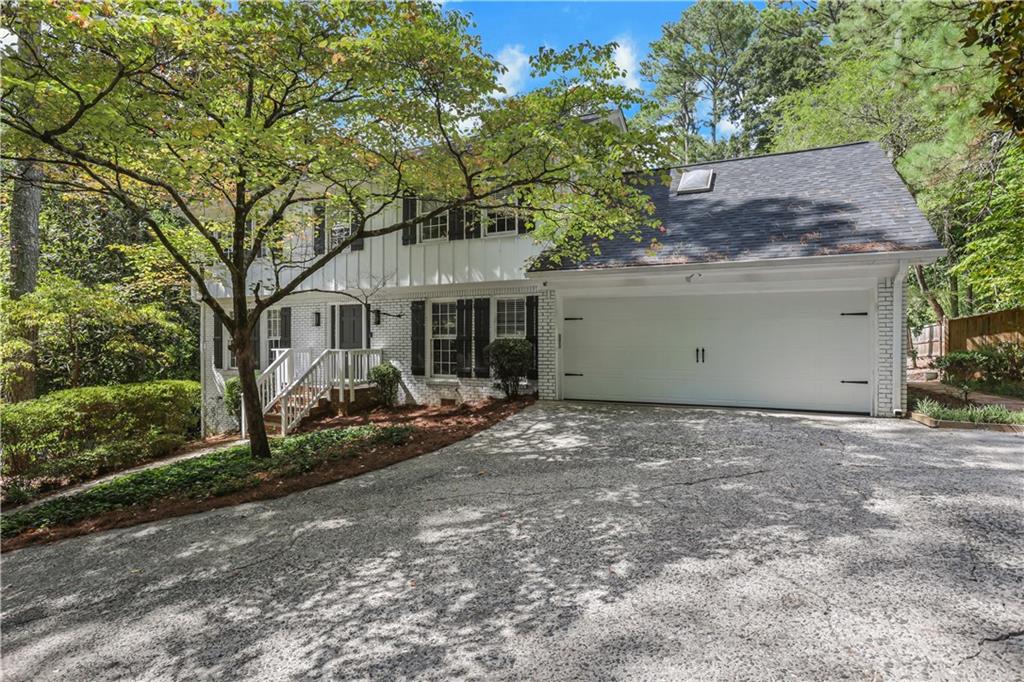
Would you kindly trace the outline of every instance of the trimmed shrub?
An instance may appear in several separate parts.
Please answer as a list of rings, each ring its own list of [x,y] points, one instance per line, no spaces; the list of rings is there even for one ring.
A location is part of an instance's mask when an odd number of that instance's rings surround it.
[[[382,404],[387,407],[392,407],[396,404],[398,396],[398,391],[401,379],[401,374],[399,370],[389,362],[385,361],[370,370],[369,375],[369,380],[377,386],[379,398]]]
[[[987,385],[1012,384],[1024,381],[1024,347],[1009,343],[1001,343],[969,351],[954,351],[934,360],[934,366],[940,370],[943,383],[953,385],[976,384],[979,388]]]
[[[533,361],[533,346],[530,341],[523,339],[499,339],[492,342],[485,348],[485,352],[496,379],[495,388],[499,388],[509,399],[518,397],[520,385],[527,375]]]
[[[38,399],[4,406],[0,421],[3,438],[2,469],[5,502],[23,501],[50,487],[86,480],[168,454],[199,432],[200,414],[200,388],[197,382],[169,380],[144,383],[69,389],[48,394]]]
[[[224,405],[227,410],[235,419],[240,421],[241,417],[242,393],[241,383],[239,378],[236,376],[230,378],[225,381],[224,397]]]

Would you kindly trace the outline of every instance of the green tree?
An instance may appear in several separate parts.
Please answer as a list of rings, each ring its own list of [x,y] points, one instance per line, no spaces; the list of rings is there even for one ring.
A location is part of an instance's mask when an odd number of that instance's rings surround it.
[[[63,275],[43,274],[35,291],[6,301],[2,325],[3,363],[0,367],[0,378],[5,384],[18,378],[26,352],[21,330],[30,327],[38,330],[35,352],[39,382],[44,391],[174,377],[182,373],[182,365],[190,359],[181,355],[183,345],[181,338],[189,335],[189,331],[157,305],[140,305],[127,301],[112,284],[89,286]]]
[[[740,86],[742,94],[737,107],[744,133],[756,151],[770,149],[780,108],[780,99],[790,93],[810,87],[824,80],[828,75],[828,49],[827,40],[843,4],[826,0],[811,7],[778,0],[771,0],[758,14],[757,27],[751,40],[739,56],[737,70],[743,79]]]
[[[357,239],[370,239],[416,225],[444,212],[468,206],[522,209],[533,235],[564,256],[581,256],[594,242],[590,237],[635,232],[656,222],[644,192],[623,180],[624,171],[660,165],[663,151],[654,129],[619,131],[611,122],[586,123],[581,117],[609,107],[629,108],[638,95],[614,82],[624,74],[614,64],[611,47],[582,44],[561,52],[545,48],[531,59],[532,72],[548,84],[524,95],[501,98],[496,76],[502,68],[468,32],[468,18],[430,3],[229,3],[205,0],[196,3],[115,5],[26,3],[7,8],[3,27],[20,43],[33,45],[26,58],[6,50],[0,118],[4,126],[5,153],[14,159],[36,158],[48,168],[47,182],[114,198],[141,220],[189,277],[198,294],[224,326],[237,361],[254,456],[270,456],[253,372],[252,333],[262,312],[292,292]],[[309,257],[293,240],[313,223],[309,206],[319,201],[351,213],[353,232],[333,248]],[[416,218],[380,225],[377,217],[409,193],[435,200],[434,208]],[[231,305],[222,307],[206,285],[209,277],[220,277],[231,292]],[[45,95],[31,113],[18,104],[25,89]]]
[[[668,118],[682,137],[688,157],[689,134],[695,133],[703,124],[709,128],[712,145],[716,145],[720,124],[738,115],[743,91],[743,77],[738,68],[738,63],[754,32],[757,22],[757,10],[745,3],[702,0],[684,10],[678,22],[664,25],[660,38],[650,45],[650,54],[641,67],[645,77],[654,80],[653,104],[647,116]],[[707,103],[707,119],[699,120],[700,103]]]

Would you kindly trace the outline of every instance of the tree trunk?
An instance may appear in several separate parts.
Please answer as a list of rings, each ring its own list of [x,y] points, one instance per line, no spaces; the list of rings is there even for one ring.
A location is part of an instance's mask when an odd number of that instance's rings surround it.
[[[941,323],[946,319],[945,311],[935,295],[929,288],[926,281],[922,264],[917,264],[914,269],[916,281],[920,290],[926,299],[936,316],[938,322]]]
[[[950,299],[950,312],[952,317],[955,318],[960,317],[958,278],[956,274],[950,274],[949,277]]]
[[[907,349],[907,354],[910,358],[912,362],[912,367],[917,370],[918,366],[918,360],[913,341],[913,337],[909,325],[905,325],[905,330]]]
[[[974,314],[974,289],[973,284],[968,284],[965,295],[965,312],[968,316]]]
[[[12,195],[9,227],[10,237],[11,293],[12,300],[36,290],[40,247],[39,236],[39,219],[41,208],[41,182],[44,175],[38,164],[29,162],[18,162]],[[23,330],[23,334],[31,349],[25,359],[25,364],[17,370],[17,378],[11,381],[8,398],[12,403],[36,397],[36,352],[37,330],[33,325]]]
[[[252,456],[257,459],[268,459],[270,455],[269,443],[256,381],[256,367],[253,359],[251,339],[243,332],[234,334],[233,344],[239,380],[241,385],[247,433]]]

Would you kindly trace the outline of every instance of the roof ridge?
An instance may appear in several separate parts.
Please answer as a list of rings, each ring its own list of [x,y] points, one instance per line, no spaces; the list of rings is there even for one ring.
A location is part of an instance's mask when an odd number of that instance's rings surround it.
[[[716,160],[710,160],[694,163],[674,165],[650,169],[646,172],[666,170],[685,169],[691,169],[718,164],[725,163],[799,154],[834,149],[871,144],[877,144],[877,141],[871,140],[863,140],[861,141],[796,150],[755,155]]]

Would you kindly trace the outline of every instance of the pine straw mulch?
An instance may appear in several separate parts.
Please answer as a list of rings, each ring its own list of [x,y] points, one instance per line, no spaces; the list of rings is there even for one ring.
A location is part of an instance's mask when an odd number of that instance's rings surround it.
[[[452,406],[405,406],[392,409],[377,408],[364,414],[325,417],[302,425],[300,432],[368,424],[383,426],[408,425],[416,430],[402,445],[382,444],[370,447],[351,458],[330,462],[309,473],[288,477],[267,477],[251,488],[222,496],[202,499],[167,498],[141,506],[101,513],[96,516],[70,525],[29,530],[0,543],[0,552],[116,528],[127,527],[158,520],[256,501],[278,498],[296,492],[324,485],[379,469],[434,451],[478,433],[520,411],[535,401],[532,396],[513,401],[489,400]]]

